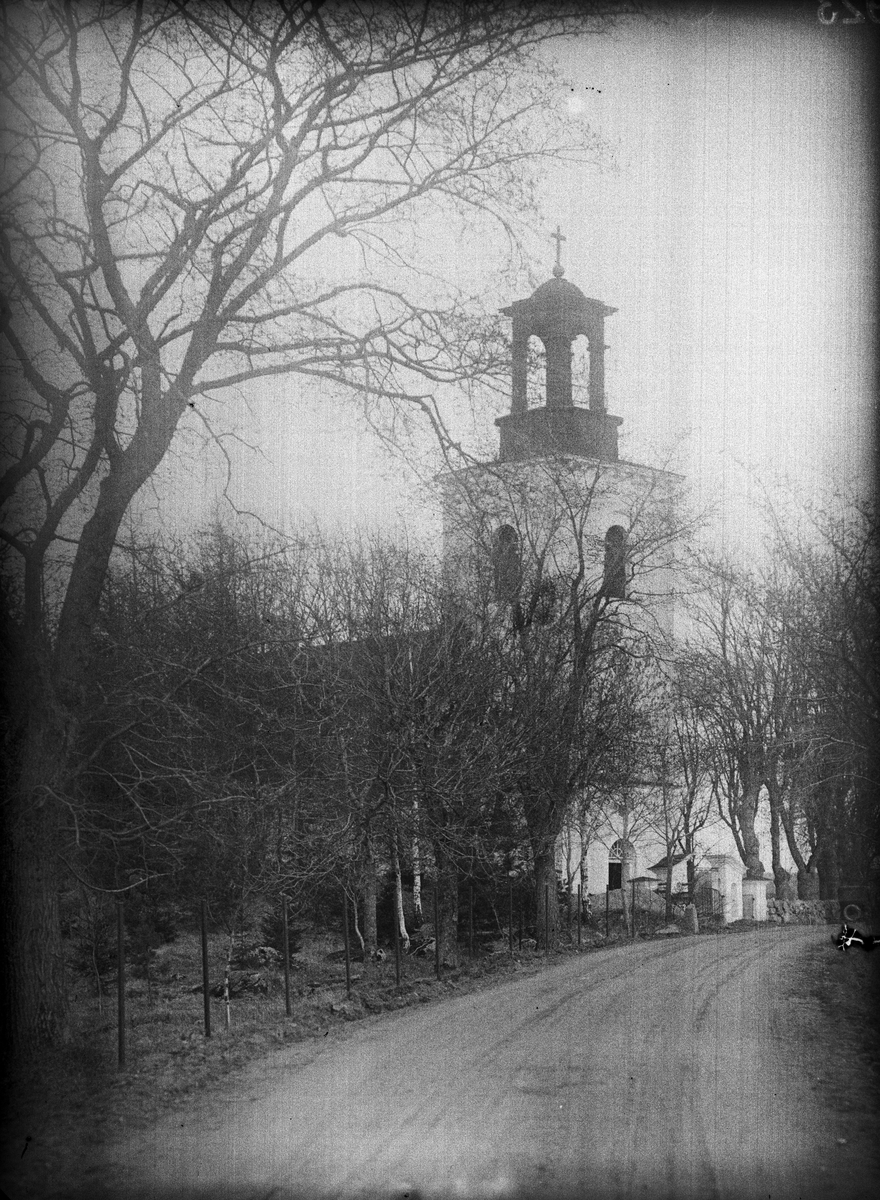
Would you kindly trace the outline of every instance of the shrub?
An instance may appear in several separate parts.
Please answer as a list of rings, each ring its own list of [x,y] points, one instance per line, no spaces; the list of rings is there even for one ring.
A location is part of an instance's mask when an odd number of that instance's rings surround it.
[[[101,900],[90,896],[85,899],[78,912],[70,918],[71,952],[71,965],[78,974],[95,979],[96,988],[100,993],[100,977],[111,971],[116,965],[116,934],[115,913]]]
[[[266,913],[261,922],[260,927],[264,945],[272,948],[283,955],[284,947],[283,921],[281,911],[274,909]],[[288,946],[289,954],[294,955],[302,950],[302,930],[293,928],[289,924],[288,929]]]
[[[128,894],[125,904],[126,947],[127,953],[136,972],[145,974],[149,967],[151,953],[161,945],[174,941],[177,935],[179,912],[173,904],[153,896],[148,892],[135,892]]]

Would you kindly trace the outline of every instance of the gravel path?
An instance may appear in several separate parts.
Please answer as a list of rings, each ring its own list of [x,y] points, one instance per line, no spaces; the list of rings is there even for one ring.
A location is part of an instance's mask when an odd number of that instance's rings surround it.
[[[328,1041],[306,1062],[303,1052],[283,1051],[259,1069],[251,1068],[224,1096],[211,1096],[122,1145],[93,1194],[117,1197],[199,1196],[243,1200],[319,1197],[577,1197],[582,1200],[640,1197],[659,1200],[850,1200],[879,1193],[851,1157],[843,1164],[838,1126],[828,1118],[812,1085],[816,1046],[791,1039],[785,1014],[799,953],[829,935],[825,928],[795,928],[633,945],[580,957],[539,975],[349,1027],[342,1041]]]

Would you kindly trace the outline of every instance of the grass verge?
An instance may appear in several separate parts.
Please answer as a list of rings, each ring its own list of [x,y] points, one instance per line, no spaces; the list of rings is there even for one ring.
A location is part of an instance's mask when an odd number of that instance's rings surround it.
[[[311,936],[291,976],[292,1015],[286,1017],[282,974],[264,971],[267,993],[242,995],[231,1003],[231,1026],[226,1028],[224,1003],[211,999],[212,1038],[204,1038],[199,946],[196,934],[184,934],[161,951],[151,982],[135,978],[127,984],[126,1067],[119,1069],[116,1059],[116,1011],[112,988],[100,1002],[86,986],[74,997],[72,1037],[65,1047],[50,1051],[3,1081],[7,1107],[2,1130],[3,1159],[0,1186],[12,1200],[34,1200],[81,1188],[101,1159],[101,1149],[121,1134],[148,1126],[167,1111],[182,1110],[204,1089],[231,1087],[242,1068],[281,1047],[335,1035],[351,1022],[375,1014],[481,989],[517,975],[535,973],[577,951],[568,944],[548,958],[527,945],[510,956],[506,942],[470,960],[465,952],[462,966],[435,979],[433,959],[405,958],[400,989],[396,988],[393,958],[377,966],[373,978],[364,979],[361,964],[352,964],[352,998],[346,996],[344,968],[332,937]],[[880,1039],[874,1017],[880,998],[880,953],[840,955],[829,943],[809,949],[797,972],[796,990],[810,1001],[798,1009],[803,1034],[823,1041],[817,1087],[855,1138],[865,1138],[868,1125],[875,1126],[880,1098]],[[209,944],[211,980],[222,979],[226,948],[219,937]],[[608,943],[585,929],[584,950]],[[844,1052],[825,1043],[844,1043]]]
[[[261,971],[266,993],[244,994],[232,1000],[228,1029],[224,1001],[211,997],[211,1038],[204,1035],[200,947],[196,934],[186,932],[159,954],[148,985],[145,979],[129,979],[126,988],[126,1064],[118,1067],[115,979],[108,979],[101,998],[85,983],[73,997],[70,1042],[10,1072],[3,1081],[6,1110],[3,1117],[0,1186],[12,1200],[33,1200],[81,1188],[99,1162],[101,1149],[121,1134],[147,1126],[171,1109],[183,1110],[203,1089],[230,1086],[239,1070],[279,1047],[323,1038],[364,1017],[479,989],[517,974],[532,974],[577,949],[566,947],[548,958],[527,946],[510,957],[506,943],[470,960],[465,952],[460,969],[444,969],[438,982],[432,958],[405,957],[400,987],[396,987],[393,955],[364,979],[362,964],[352,964],[351,998],[346,995],[345,972],[333,938],[313,935],[295,960],[291,976],[291,1017],[286,1017],[283,975],[279,970]],[[223,979],[225,948],[222,938],[209,940],[211,982]]]

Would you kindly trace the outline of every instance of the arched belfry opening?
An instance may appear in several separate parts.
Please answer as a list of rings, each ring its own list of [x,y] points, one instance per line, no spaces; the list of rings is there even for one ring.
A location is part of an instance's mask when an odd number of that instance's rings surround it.
[[[589,408],[589,343],[585,335],[578,335],[572,345],[572,399],[575,407],[584,408]]]
[[[526,408],[539,408],[543,403],[546,387],[546,354],[544,344],[535,336],[531,336],[528,340],[526,351],[527,361]]]
[[[500,461],[509,461],[556,453],[568,453],[610,461],[618,459],[617,430],[622,420],[607,413],[605,402],[605,318],[618,310],[586,296],[576,286],[565,280],[560,258],[561,233],[557,229],[557,259],[552,278],[538,288],[528,299],[517,301],[501,311],[512,320],[512,377],[511,412],[497,420],[501,432]],[[543,347],[545,360],[544,403],[536,406],[530,403],[530,341],[536,338]],[[587,407],[575,405],[575,395],[583,395],[584,385],[580,379],[575,387],[572,375],[573,343],[582,336],[586,339],[588,355]]]

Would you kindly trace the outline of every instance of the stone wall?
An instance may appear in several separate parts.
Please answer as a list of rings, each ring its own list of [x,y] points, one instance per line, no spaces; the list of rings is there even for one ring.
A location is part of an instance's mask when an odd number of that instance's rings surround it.
[[[767,921],[779,924],[803,924],[840,923],[839,904],[834,900],[781,900],[767,898]]]

